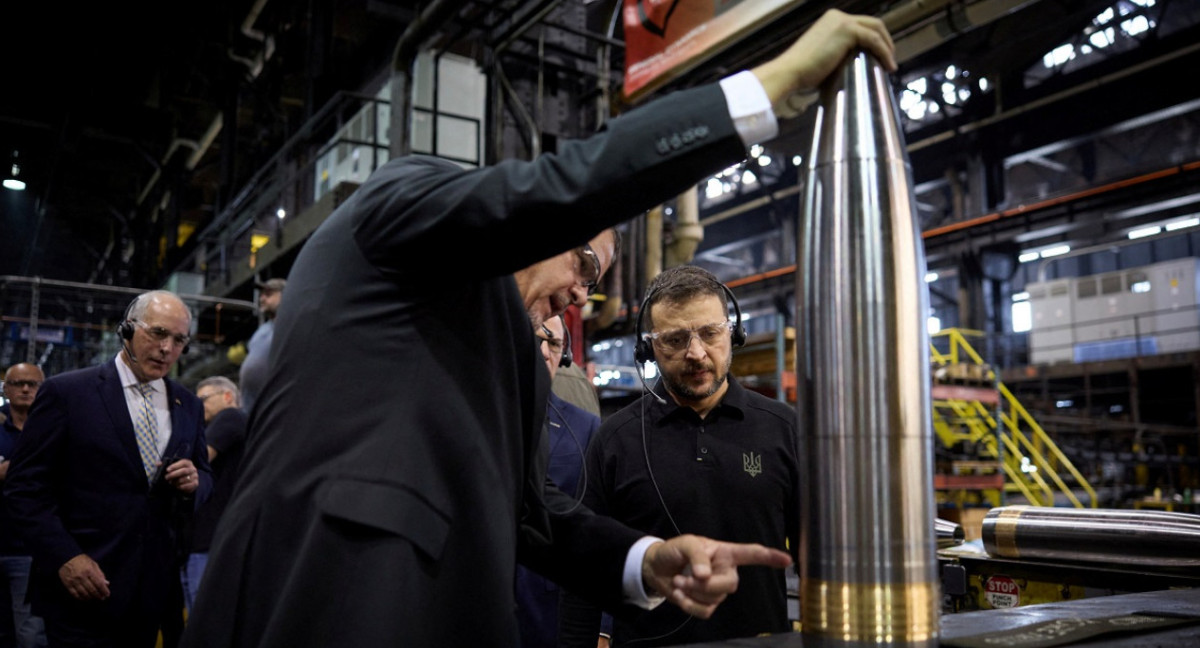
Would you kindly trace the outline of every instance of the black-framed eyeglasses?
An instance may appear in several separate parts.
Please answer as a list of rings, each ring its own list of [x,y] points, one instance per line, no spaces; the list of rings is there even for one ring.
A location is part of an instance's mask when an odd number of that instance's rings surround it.
[[[35,389],[39,388],[42,383],[36,380],[11,380],[2,382],[6,386],[10,386],[15,389],[27,388]]]
[[[170,338],[174,345],[181,348],[188,345],[191,338],[185,334],[173,333],[167,329],[157,326],[152,326],[139,320],[131,320],[145,331],[154,340],[160,344]]]
[[[655,348],[666,354],[677,354],[687,349],[693,337],[697,337],[705,347],[712,347],[731,334],[733,324],[727,320],[721,322],[709,324],[690,329],[681,329],[659,332],[646,333],[643,337],[651,341]]]
[[[564,352],[564,340],[560,338],[555,337],[551,331],[547,327],[543,326],[541,328],[543,335],[536,335],[540,341],[549,345],[551,352],[560,355]]]
[[[213,391],[203,395],[197,394],[197,398],[203,402],[212,397],[220,395],[227,392],[223,391]]]
[[[578,274],[580,278],[579,285],[584,286],[589,296],[594,295],[598,288],[598,284],[602,270],[598,256],[589,243],[575,249],[578,262]]]

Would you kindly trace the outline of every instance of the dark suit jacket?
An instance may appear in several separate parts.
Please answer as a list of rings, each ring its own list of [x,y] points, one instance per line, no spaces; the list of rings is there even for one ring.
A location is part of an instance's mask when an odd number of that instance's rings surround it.
[[[547,449],[542,427],[550,381],[512,272],[586,242],[599,232],[673,196],[745,156],[718,86],[686,92],[610,122],[606,131],[585,141],[563,143],[558,154],[467,171],[445,160],[416,156],[395,159],[374,173],[307,241],[288,278],[288,296],[278,313],[267,384],[253,413],[236,491],[217,529],[200,595],[184,635],[184,646],[436,646],[517,645],[514,581],[517,560],[609,607],[621,601],[621,570],[628,549],[640,534],[580,508],[567,515],[551,515],[547,501],[566,496],[543,488]]]
[[[145,475],[126,401],[114,360],[99,366],[66,373],[48,379],[41,387],[19,440],[5,487],[6,503],[19,532],[34,556],[29,592],[34,612],[49,618],[119,619],[132,614],[156,624],[163,615],[152,616],[179,587],[178,550],[174,515],[189,513],[194,501],[162,481],[151,489]],[[190,458],[198,468],[201,483],[195,497],[204,499],[212,485],[203,430],[203,404],[180,384],[166,380],[173,432],[163,457]],[[84,552],[99,564],[110,583],[111,596],[107,601],[83,603],[70,597],[57,575],[62,564]]]
[[[217,413],[205,429],[206,443],[219,452],[212,462],[214,484],[211,496],[197,508],[187,534],[189,551],[193,553],[207,553],[218,521],[233,492],[244,446],[248,416],[245,411],[237,407],[229,407]]]
[[[573,495],[568,507],[577,506],[583,495],[580,486],[587,445],[600,424],[600,418],[551,393],[548,401],[549,449],[548,476],[562,492]],[[523,567],[518,567],[516,597],[522,648],[556,648],[558,633],[558,606],[560,590],[557,584]]]

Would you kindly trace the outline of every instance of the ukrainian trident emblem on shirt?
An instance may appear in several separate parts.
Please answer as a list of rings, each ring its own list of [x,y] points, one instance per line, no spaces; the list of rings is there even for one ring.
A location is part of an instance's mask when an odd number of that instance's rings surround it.
[[[761,454],[756,455],[752,452],[748,454],[743,453],[743,468],[750,476],[755,477],[762,472],[762,459]]]

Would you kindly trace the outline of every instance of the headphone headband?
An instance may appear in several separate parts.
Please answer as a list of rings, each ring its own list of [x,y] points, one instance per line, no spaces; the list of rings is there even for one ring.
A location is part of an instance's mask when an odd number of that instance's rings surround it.
[[[117,330],[119,337],[127,341],[132,340],[134,332],[134,328],[130,321],[129,316],[140,295],[130,302],[125,310],[121,321],[118,325]]]
[[[661,286],[657,286],[648,292],[639,308],[636,322],[634,356],[637,363],[642,364],[655,360],[652,346],[643,336],[643,319],[650,306],[652,300],[661,291]],[[744,345],[747,337],[742,321],[742,313],[738,302],[731,289],[722,282],[712,279],[711,281],[722,289],[733,309],[735,316],[734,326],[731,333],[731,342],[733,347],[740,347]]]

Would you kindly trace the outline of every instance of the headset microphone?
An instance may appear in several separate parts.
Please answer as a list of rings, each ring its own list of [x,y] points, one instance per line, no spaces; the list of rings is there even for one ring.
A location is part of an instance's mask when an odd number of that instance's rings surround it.
[[[127,341],[123,341],[122,344],[127,355],[131,361],[135,364],[140,364],[133,351],[131,345]]]
[[[668,401],[664,398],[658,395],[653,389],[648,386],[643,374],[643,367],[642,362],[635,362],[635,370],[645,390],[657,400],[660,405],[667,405]]]

